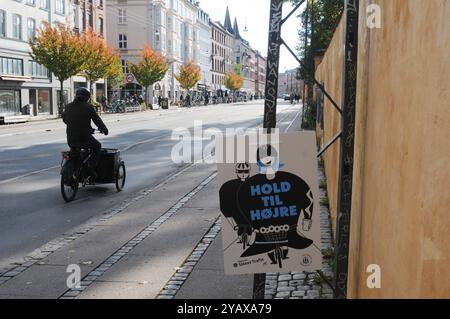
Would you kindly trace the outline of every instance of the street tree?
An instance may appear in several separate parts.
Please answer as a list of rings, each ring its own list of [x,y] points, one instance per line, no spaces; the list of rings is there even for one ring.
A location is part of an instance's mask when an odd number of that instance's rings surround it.
[[[303,109],[305,112],[302,123],[304,128],[314,128],[316,115],[315,104],[313,96],[314,84],[313,80],[315,67],[314,57],[324,53],[328,47],[341,18],[344,7],[344,1],[326,0],[308,0],[304,11],[300,15],[302,23],[298,32],[299,38],[301,44],[296,48],[301,59],[303,66],[298,69],[298,79],[302,79],[307,89],[306,96],[306,104]],[[300,0],[290,0],[294,3],[298,3]]]
[[[190,61],[180,67],[179,72],[179,73],[174,75],[176,79],[180,84],[182,88],[188,90],[188,94],[190,89],[191,89],[200,81],[201,77],[201,72],[200,67],[196,64],[194,62]]]
[[[225,84],[226,88],[230,90],[232,92],[233,98],[234,100],[236,91],[238,91],[243,85],[243,81],[244,81],[243,77],[240,73],[240,68],[238,67],[234,67],[232,71],[226,74],[225,79]]]
[[[153,84],[163,79],[168,69],[168,63],[166,58],[161,54],[155,51],[148,46],[148,44],[144,44],[143,49],[138,52],[138,57],[136,57],[136,62],[127,61],[127,65],[133,75],[139,84],[146,88],[146,104],[148,107],[148,102],[152,103],[153,97],[153,92],[152,88]],[[147,93],[151,87],[150,94]]]
[[[62,24],[52,27],[48,22],[44,22],[42,28],[38,28],[36,37],[30,41],[31,52],[30,54],[34,61],[44,66],[57,77],[60,82],[59,111],[60,117],[63,110],[64,99],[63,90],[63,82],[81,71],[85,62],[83,51],[84,47],[78,35],[68,26]]]
[[[83,34],[81,38],[84,48],[83,53],[85,62],[82,67],[82,74],[89,83],[90,90],[93,91],[93,83],[100,79],[109,77],[113,78],[118,77],[118,78],[123,77],[122,65],[121,64],[119,54],[106,44],[107,43],[90,29],[90,30]]]

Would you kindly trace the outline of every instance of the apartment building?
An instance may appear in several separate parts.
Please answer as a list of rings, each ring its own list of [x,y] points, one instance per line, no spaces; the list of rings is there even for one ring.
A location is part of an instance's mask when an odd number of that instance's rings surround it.
[[[30,47],[28,42],[35,36],[37,28],[46,21],[53,25],[57,23],[68,23],[68,13],[70,9],[70,0],[1,0],[0,13],[0,117],[8,119],[19,115],[46,116],[56,116],[58,112],[57,104],[60,87],[59,80],[44,67],[36,63],[30,56]],[[69,96],[70,81],[65,81],[63,89],[67,100]]]
[[[225,74],[231,71],[233,62],[232,58],[233,54],[233,34],[232,34],[224,28],[220,22],[211,22],[211,35],[212,39],[211,48],[212,49],[211,80],[212,91],[219,95],[226,90],[225,83]]]
[[[205,91],[210,91],[211,87],[211,49],[212,45],[210,19],[209,14],[200,9],[199,8],[197,16],[197,22],[199,38],[199,58],[198,62],[201,70],[201,79],[198,88]]]
[[[296,68],[291,70],[287,70],[283,73],[279,73],[278,84],[278,96],[281,97],[285,94],[297,94],[302,95],[303,83],[303,81],[296,78],[297,72]]]
[[[121,88],[113,88],[122,95],[131,94],[141,94],[145,95],[145,91],[129,72],[125,61],[134,61],[146,42],[150,47],[166,56],[169,62],[169,69],[164,79],[154,85],[149,92],[151,95],[150,100],[154,96],[168,97],[173,100],[177,100],[183,91],[173,75],[178,73],[181,65],[189,61],[199,63],[201,51],[199,42],[198,17],[198,7],[194,1],[190,0],[109,0],[106,5],[108,20],[107,39],[110,46],[119,50],[127,83]]]
[[[264,97],[265,93],[266,70],[267,60],[265,57],[263,57],[259,51],[256,51],[256,67],[257,73],[256,71],[255,86],[255,94],[256,98],[260,98]]]
[[[105,38],[106,32],[106,13],[105,6],[106,0],[70,0],[71,5],[68,14],[69,23],[71,24],[76,32],[82,33],[90,29],[94,31],[100,38]],[[100,79],[92,86],[93,94],[98,100],[101,96],[106,95],[106,86],[105,79]],[[78,75],[71,78],[71,86],[74,93],[78,87],[88,87],[88,83],[84,77]]]

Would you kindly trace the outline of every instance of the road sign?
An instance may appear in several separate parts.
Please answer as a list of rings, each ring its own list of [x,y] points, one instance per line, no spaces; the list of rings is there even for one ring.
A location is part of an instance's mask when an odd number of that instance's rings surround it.
[[[129,84],[130,83],[134,82],[134,78],[135,79],[133,74],[130,73],[126,75],[126,80]]]
[[[259,134],[257,138],[248,136],[228,136],[217,140],[217,150],[220,205],[223,221],[223,236],[224,264],[225,274],[238,274],[297,271],[312,271],[321,269],[322,263],[320,228],[318,173],[314,132],[283,133],[274,139],[274,134]],[[246,155],[239,161],[220,163],[224,158],[239,158],[241,154],[229,156],[230,145],[245,145]]]

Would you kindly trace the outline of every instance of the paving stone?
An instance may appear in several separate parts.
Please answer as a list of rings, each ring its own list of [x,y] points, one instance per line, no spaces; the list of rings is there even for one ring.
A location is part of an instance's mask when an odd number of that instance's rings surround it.
[[[305,296],[305,293],[307,292],[303,291],[293,291],[292,294],[292,296],[297,297],[301,296]]]
[[[290,275],[280,275],[278,279],[280,281],[285,281],[292,280],[292,276]]]
[[[178,290],[180,287],[180,285],[167,285],[163,288],[166,290]]]
[[[278,287],[277,290],[277,292],[287,292],[294,291],[295,289],[295,287]]]
[[[293,279],[295,280],[299,280],[307,278],[306,277],[306,275],[302,274],[295,274],[294,276],[293,274]]]
[[[178,291],[174,289],[170,289],[166,290],[166,289],[162,291],[161,294],[162,295],[175,295],[177,292]]]
[[[67,292],[63,295],[66,297],[74,297],[78,296],[81,292],[82,291],[72,290]]]
[[[290,292],[279,292],[277,293],[275,298],[286,298],[290,296]]]

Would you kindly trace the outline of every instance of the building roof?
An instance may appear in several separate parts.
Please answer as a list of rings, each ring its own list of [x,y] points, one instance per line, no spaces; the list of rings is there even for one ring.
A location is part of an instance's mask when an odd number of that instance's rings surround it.
[[[234,34],[237,39],[241,39],[241,34],[240,36],[237,20],[237,19],[235,16],[233,30],[234,30]]]
[[[234,32],[233,28],[231,24],[231,21],[228,7],[227,5],[225,19],[224,24],[224,28],[229,32],[232,34],[234,34]]]

